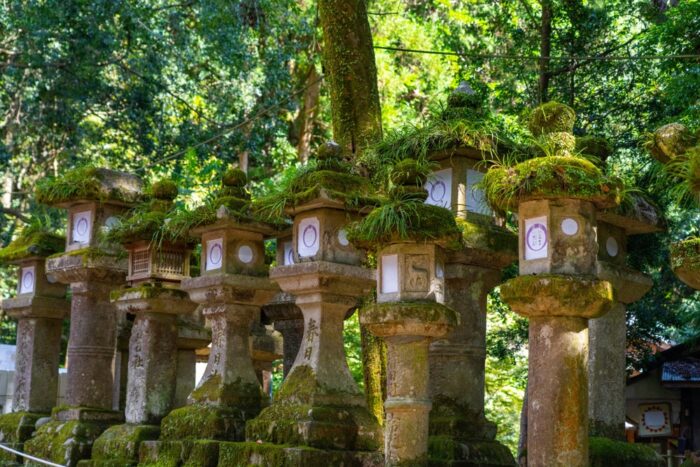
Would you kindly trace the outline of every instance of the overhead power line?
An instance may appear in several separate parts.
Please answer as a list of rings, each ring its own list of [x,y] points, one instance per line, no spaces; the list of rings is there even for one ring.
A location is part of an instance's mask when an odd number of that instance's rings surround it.
[[[495,54],[476,54],[460,52],[418,49],[386,46],[374,46],[375,49],[409,53],[439,55],[454,56],[478,59],[502,59],[506,60],[537,61],[542,59],[554,61],[624,61],[647,60],[670,60],[677,59],[682,60],[686,59],[695,60],[700,60],[700,54],[653,55],[597,55],[590,56],[582,55],[541,57],[537,55]]]
[[[186,148],[172,153],[148,164],[141,166],[137,171],[146,169],[178,157],[190,150],[201,146],[209,144],[230,133],[246,126],[261,118],[270,112],[278,109],[282,106],[290,102],[292,98],[304,92],[324,79],[323,75],[308,85],[298,89],[290,94],[280,102],[269,106],[262,109],[254,115],[244,120],[234,124],[222,125],[222,130],[210,137],[193,145],[190,145]]]

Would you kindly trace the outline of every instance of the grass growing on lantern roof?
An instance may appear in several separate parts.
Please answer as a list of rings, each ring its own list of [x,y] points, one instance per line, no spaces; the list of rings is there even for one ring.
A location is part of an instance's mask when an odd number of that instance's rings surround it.
[[[0,249],[0,263],[5,263],[20,260],[26,258],[37,256],[47,257],[58,252],[63,252],[65,245],[65,237],[61,236],[54,232],[47,226],[38,221],[36,221],[24,227],[19,236],[4,248]]]
[[[142,194],[131,185],[116,183],[110,184],[104,183],[119,173],[107,169],[90,166],[81,166],[68,171],[57,177],[52,177],[40,180],[37,184],[35,192],[36,201],[43,204],[52,205],[69,201],[78,200],[117,201],[127,203],[139,202],[142,198]]]

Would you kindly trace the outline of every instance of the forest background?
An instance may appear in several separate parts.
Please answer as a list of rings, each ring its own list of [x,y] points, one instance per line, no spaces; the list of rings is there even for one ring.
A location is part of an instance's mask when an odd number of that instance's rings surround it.
[[[248,169],[253,195],[260,196],[272,189],[290,168],[302,164],[318,145],[331,138],[329,93],[321,56],[323,39],[316,0],[47,0],[37,1],[5,0],[0,7],[0,244],[5,245],[30,221],[62,226],[61,214],[35,204],[32,197],[35,181],[79,165],[94,164],[134,172],[149,180],[171,175],[181,186],[180,202],[195,205],[215,186],[220,169],[234,162]],[[610,171],[647,191],[669,218],[668,232],[632,239],[630,263],[654,278],[654,289],[627,310],[629,370],[644,368],[653,343],[687,341],[700,335],[700,296],[677,280],[668,267],[668,243],[698,232],[700,215],[670,195],[669,182],[642,147],[646,134],[665,122],[680,121],[695,129],[700,125],[700,0],[367,0],[366,7],[374,43],[384,136],[420,125],[443,105],[448,94],[461,80],[480,80],[488,85],[491,108],[515,129],[525,121],[530,107],[553,98],[572,106],[578,114],[575,133],[608,137],[614,149]],[[487,415],[499,425],[499,439],[514,449],[517,444],[519,415],[527,372],[527,324],[500,302],[497,289],[489,299],[487,350]],[[352,372],[362,384],[359,330],[355,316],[346,327],[346,347]],[[0,290],[4,298],[14,293],[15,279],[10,269],[1,271]],[[0,343],[14,343],[14,324],[0,314]]]

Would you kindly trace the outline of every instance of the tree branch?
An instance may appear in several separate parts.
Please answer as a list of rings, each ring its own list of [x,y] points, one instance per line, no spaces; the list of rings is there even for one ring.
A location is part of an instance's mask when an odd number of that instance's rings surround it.
[[[9,208],[5,208],[0,206],[0,213],[7,214],[5,215],[10,215],[25,223],[30,223],[30,218],[28,217],[23,213],[16,209]]]

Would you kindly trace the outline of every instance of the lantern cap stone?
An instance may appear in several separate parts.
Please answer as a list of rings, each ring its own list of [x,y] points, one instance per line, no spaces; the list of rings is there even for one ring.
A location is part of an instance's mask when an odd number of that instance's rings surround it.
[[[65,237],[44,228],[30,225],[24,228],[20,235],[8,245],[4,248],[0,249],[0,263],[17,263],[24,260],[37,257],[44,258],[63,251],[65,246]]]
[[[601,211],[597,215],[598,220],[611,224],[624,229],[626,235],[631,235],[652,233],[664,231],[667,227],[667,223],[662,210],[654,202],[641,192],[630,192],[625,194],[619,206]]]
[[[551,101],[540,105],[535,108],[530,115],[529,126],[530,132],[536,137],[546,134],[557,133],[572,133],[573,131],[576,115],[573,109],[566,105],[555,101]]]
[[[177,184],[173,180],[167,179],[162,179],[156,182],[155,182],[149,187],[148,192],[153,199],[167,201],[173,201],[178,195],[178,188]]]
[[[143,195],[141,179],[135,175],[109,169],[90,166],[85,166],[72,169],[59,176],[42,180],[38,182],[35,194],[37,202],[44,204],[65,208],[83,202],[97,202],[128,206],[141,201]]]
[[[671,266],[674,273],[686,284],[695,289],[700,289],[700,237],[693,236],[671,244],[670,249]]]
[[[575,137],[575,151],[576,153],[588,156],[592,156],[601,161],[601,162],[605,162],[609,156],[613,154],[613,149],[608,139],[604,137],[588,135],[588,136]]]
[[[680,123],[670,123],[660,127],[652,133],[647,134],[644,146],[654,158],[663,163],[667,163],[676,158],[683,155],[688,149],[700,142],[700,130],[694,133],[684,125]]]
[[[565,198],[587,200],[593,203],[600,209],[616,206],[621,202],[622,183],[618,180],[607,176],[594,164],[583,158],[571,156],[546,156],[529,159],[512,166],[497,166],[490,169],[483,178],[482,185],[487,202],[496,212],[504,212],[517,209],[518,204],[528,200]]]

